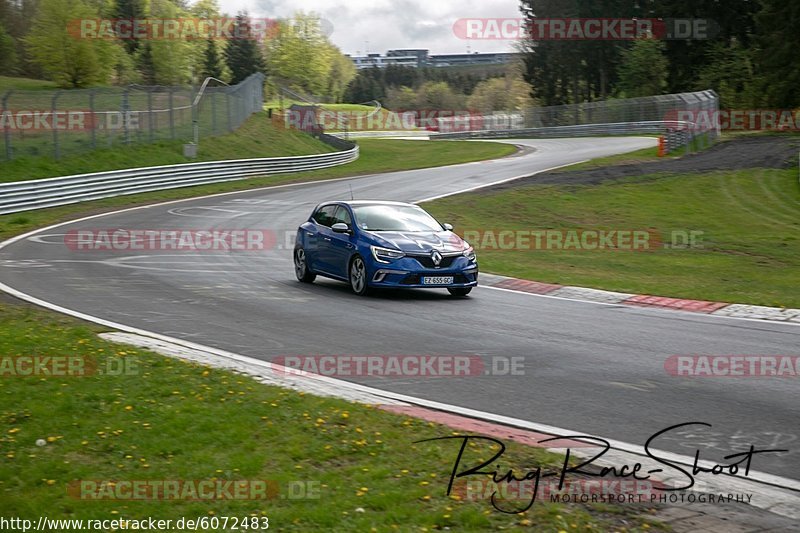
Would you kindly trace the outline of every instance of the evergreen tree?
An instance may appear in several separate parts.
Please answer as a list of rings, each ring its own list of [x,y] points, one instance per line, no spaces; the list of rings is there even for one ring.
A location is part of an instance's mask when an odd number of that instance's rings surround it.
[[[151,43],[146,41],[139,51],[136,62],[137,66],[137,69],[141,75],[142,83],[146,85],[153,85],[157,84],[156,73]]]
[[[204,53],[204,58],[202,76],[203,78],[210,77],[221,79],[222,75],[222,67],[220,61],[220,56],[214,39],[208,39]]]
[[[145,9],[142,0],[115,0],[113,11],[113,18],[118,19],[122,19],[131,21],[145,18]],[[128,54],[133,54],[139,49],[140,43],[138,39],[132,38],[127,38],[122,41],[124,47]]]
[[[623,62],[620,66],[620,89],[626,98],[631,98],[663,94],[667,87],[668,61],[664,53],[665,46],[663,41],[652,38],[644,38],[636,41],[631,48],[624,53]]]
[[[225,58],[232,75],[231,84],[239,83],[255,72],[264,71],[264,61],[258,43],[252,34],[250,20],[246,12],[239,12],[234,23],[234,35],[240,36],[229,41],[225,51]]]
[[[763,79],[766,96],[769,106],[793,108],[800,106],[800,34],[797,29],[800,22],[800,2],[781,0],[762,0],[763,10],[757,17],[758,39],[760,50],[757,55],[757,67]]]

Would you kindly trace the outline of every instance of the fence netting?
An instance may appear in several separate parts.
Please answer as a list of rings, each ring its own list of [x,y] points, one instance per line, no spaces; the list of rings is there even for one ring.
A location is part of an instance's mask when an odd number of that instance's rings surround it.
[[[10,160],[30,156],[49,156],[55,158],[123,145],[141,144],[167,140],[178,140],[189,143],[199,138],[219,135],[236,130],[250,115],[263,109],[264,74],[256,73],[235,86],[176,87],[131,85],[127,87],[45,91],[10,90],[0,95],[0,160]]]

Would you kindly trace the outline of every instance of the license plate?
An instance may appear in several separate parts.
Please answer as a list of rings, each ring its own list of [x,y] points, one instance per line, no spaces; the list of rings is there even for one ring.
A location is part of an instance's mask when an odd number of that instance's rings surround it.
[[[452,284],[455,278],[451,276],[449,277],[423,277],[422,280],[423,285],[443,285]]]

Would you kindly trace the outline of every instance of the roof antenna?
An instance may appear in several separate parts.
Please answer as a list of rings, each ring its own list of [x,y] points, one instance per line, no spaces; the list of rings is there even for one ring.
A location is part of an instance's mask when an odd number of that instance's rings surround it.
[[[350,184],[348,184],[349,186],[351,197],[351,201],[355,200],[354,199],[353,191],[352,189],[352,185]]]

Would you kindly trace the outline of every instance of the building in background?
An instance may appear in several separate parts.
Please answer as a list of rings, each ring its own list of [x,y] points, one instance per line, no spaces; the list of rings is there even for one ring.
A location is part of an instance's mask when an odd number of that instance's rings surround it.
[[[389,49],[386,54],[371,53],[364,56],[348,56],[353,62],[357,69],[364,69],[376,67],[383,68],[392,65],[419,67],[441,67],[479,65],[492,65],[508,63],[520,54],[513,53],[484,53],[444,54],[431,55],[427,49]]]

